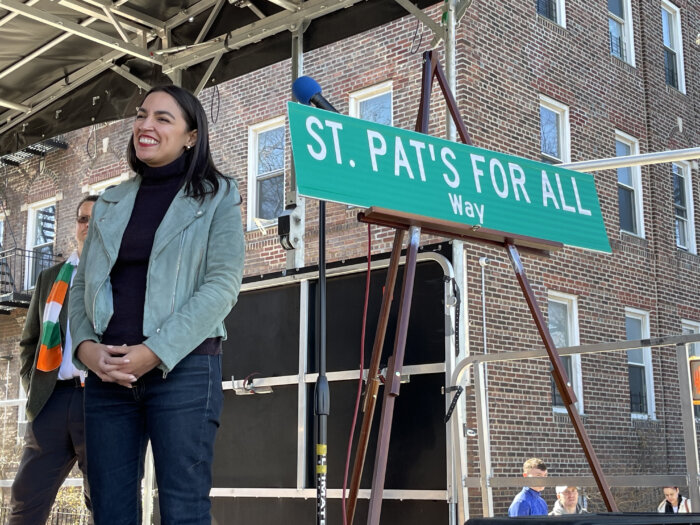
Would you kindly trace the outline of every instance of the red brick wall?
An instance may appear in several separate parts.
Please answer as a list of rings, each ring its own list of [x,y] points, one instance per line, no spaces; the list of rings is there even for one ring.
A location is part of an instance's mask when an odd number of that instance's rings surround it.
[[[539,95],[545,95],[570,107],[571,161],[615,156],[615,130],[637,137],[641,153],[698,146],[697,110],[700,104],[697,88],[700,54],[694,41],[700,22],[700,5],[687,0],[675,2],[681,9],[687,94],[665,87],[659,0],[632,2],[636,68],[609,55],[606,2],[566,1],[566,29],[536,16],[534,1],[474,2],[457,28],[457,102],[475,145],[539,160]],[[645,239],[619,233],[616,172],[609,170],[594,173],[613,254],[599,254],[568,248],[544,258],[523,254],[525,268],[545,315],[549,289],[578,296],[580,343],[587,344],[625,339],[625,306],[649,311],[651,336],[681,334],[681,319],[700,320],[700,257],[677,250],[673,231],[672,180],[669,164],[642,167]],[[586,428],[607,475],[683,473],[684,459],[674,347],[652,349],[657,418],[653,421],[633,421],[630,416],[626,353],[620,352],[583,356],[582,362]],[[489,402],[494,476],[519,476],[523,459],[539,455],[550,465],[550,475],[588,475],[588,466],[569,421],[552,412],[548,363],[544,359],[489,365]],[[304,55],[305,72],[321,82],[326,97],[342,112],[347,112],[349,92],[389,80],[393,81],[394,125],[413,130],[420,92],[421,56],[433,36],[421,25],[422,41],[416,38],[416,19],[408,17]],[[36,161],[8,171],[6,199],[18,245],[24,246],[26,215],[19,206],[62,191],[56,251],[67,255],[72,248],[72,218],[83,185],[127,171],[123,153],[131,129],[128,121],[98,128],[91,139],[99,154],[91,159],[86,148],[91,130],[80,130],[65,136],[70,149],[49,154],[45,165],[56,177],[41,175],[27,189],[26,182],[39,167]],[[214,157],[221,170],[238,181],[246,220],[248,127],[284,114],[290,95],[290,63],[285,61],[204,91],[199,98],[216,119],[209,124]],[[471,352],[483,351],[480,256],[488,256],[486,295],[487,348],[491,353],[542,348],[504,250],[466,242],[467,288],[462,294],[467,309],[467,335]],[[330,203],[327,212],[327,259],[334,261],[366,255],[366,226],[355,222],[357,209]],[[275,227],[247,232],[246,277],[278,272],[286,266]],[[623,510],[650,510],[662,499],[661,490],[614,489]],[[315,265],[318,259],[318,205],[306,200],[305,265]],[[15,319],[0,316],[0,353],[14,351],[22,314]],[[445,107],[436,85],[432,101],[431,134],[445,136]],[[393,233],[385,228],[373,228],[373,252],[390,252]],[[496,513],[503,514],[517,489],[496,490]],[[479,473],[476,438],[468,438],[470,477]],[[597,490],[591,488],[592,509],[603,510]],[[471,491],[472,515],[479,515],[478,491]],[[694,201],[698,203],[698,169],[692,169]],[[473,390],[465,397],[471,419],[474,413]],[[550,487],[543,492],[551,506],[555,493]],[[101,151],[103,137],[111,139],[107,153]],[[423,236],[422,243],[434,243],[439,238]],[[291,160],[287,149],[287,176]]]

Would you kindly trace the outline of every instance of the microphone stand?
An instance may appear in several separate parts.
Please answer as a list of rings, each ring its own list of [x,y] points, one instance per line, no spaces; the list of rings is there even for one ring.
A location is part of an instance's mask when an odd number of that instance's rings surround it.
[[[316,318],[318,322],[316,347],[317,353],[318,374],[314,394],[314,408],[316,420],[316,455],[317,525],[326,525],[327,515],[327,421],[330,410],[330,394],[326,371],[326,257],[325,249],[326,245],[326,202],[319,199],[319,277]],[[315,106],[327,111],[339,113],[321,94],[320,86],[312,79],[307,77],[306,83],[301,86],[300,97],[295,92],[295,98],[307,100]],[[305,94],[309,88],[319,90],[307,99]],[[298,78],[295,83],[302,79]]]
[[[317,525],[326,525],[327,511],[327,430],[327,421],[330,410],[330,394],[326,371],[326,252],[326,201],[319,200],[319,260],[318,311],[318,331],[319,335],[317,344],[318,366],[318,376],[315,387],[315,412],[317,424],[316,459],[317,515]],[[338,113],[336,109],[318,93],[311,98],[311,102],[322,109]]]
[[[330,406],[330,397],[329,386],[326,374],[326,261],[325,250],[326,242],[325,219],[325,211],[326,205],[325,201],[319,200],[319,263],[318,310],[317,316],[319,325],[318,330],[319,337],[317,341],[318,373],[314,394],[316,423],[316,478],[317,500],[317,525],[326,525],[327,511],[326,493],[327,489],[327,422]]]

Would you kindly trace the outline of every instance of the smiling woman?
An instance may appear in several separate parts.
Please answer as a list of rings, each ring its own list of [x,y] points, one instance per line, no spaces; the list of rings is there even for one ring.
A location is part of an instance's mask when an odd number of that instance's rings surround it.
[[[241,199],[235,183],[215,168],[209,146],[206,116],[199,101],[190,93],[172,85],[152,89],[139,106],[127,152],[128,160],[137,177],[106,191],[95,205],[93,220],[73,289],[70,316],[77,365],[92,370],[86,380],[85,420],[89,478],[94,491],[93,514],[100,525],[141,523],[139,490],[147,442],[151,442],[158,482],[161,517],[164,523],[210,524],[211,474],[213,447],[223,401],[221,385],[221,349],[226,333],[222,322],[237,300],[242,276],[244,246],[240,210]]]
[[[136,157],[150,167],[158,167],[167,165],[180,157],[185,149],[190,149],[196,141],[197,129],[190,130],[174,98],[164,92],[152,92],[137,110],[137,114],[133,126],[133,143]]]

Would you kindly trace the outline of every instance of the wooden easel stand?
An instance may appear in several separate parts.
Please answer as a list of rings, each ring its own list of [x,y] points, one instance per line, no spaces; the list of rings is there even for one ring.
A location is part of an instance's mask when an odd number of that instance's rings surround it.
[[[617,512],[617,507],[576,407],[576,396],[568,380],[565,369],[524,271],[516,244],[540,250],[557,249],[562,244],[528,238],[514,238],[503,232],[491,231],[467,225],[461,228],[452,224],[444,228],[442,222],[409,214],[371,208],[359,216],[359,221],[393,227],[396,231],[380,314],[380,320],[375,339],[365,394],[363,422],[354,463],[353,472],[346,510],[347,524],[352,525],[379,385],[379,362],[384,342],[392,297],[399,265],[404,229],[409,231],[398,321],[393,354],[389,359],[379,429],[367,523],[371,525],[379,525],[395,399],[399,396],[401,373],[404,357],[421,229],[449,237],[473,240],[499,245],[505,247],[532,316],[550,359],[554,381],[563,400],[602,497],[609,512]],[[472,143],[436,56],[430,50],[424,54],[421,97],[415,131],[428,134],[430,99],[434,77],[437,79],[462,142],[468,145]]]

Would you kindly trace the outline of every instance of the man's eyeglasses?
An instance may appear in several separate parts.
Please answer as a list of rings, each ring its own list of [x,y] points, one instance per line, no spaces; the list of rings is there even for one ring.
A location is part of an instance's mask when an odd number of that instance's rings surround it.
[[[77,223],[81,224],[85,224],[89,222],[90,218],[90,216],[88,215],[82,215],[77,217]]]

